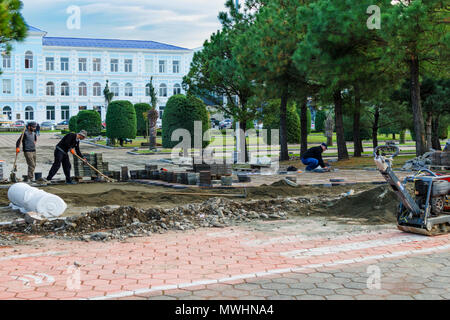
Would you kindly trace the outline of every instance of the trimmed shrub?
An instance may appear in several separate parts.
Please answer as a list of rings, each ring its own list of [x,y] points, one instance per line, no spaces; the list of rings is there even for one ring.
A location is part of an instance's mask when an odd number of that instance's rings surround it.
[[[124,100],[119,100],[109,103],[108,110],[106,116],[106,136],[111,139],[126,139],[124,138],[132,139],[136,138],[136,130],[137,124],[135,108],[131,102]]]
[[[325,130],[325,121],[327,116],[325,111],[321,110],[319,110],[316,112],[315,121],[315,131],[318,132],[324,132]]]
[[[150,104],[144,103],[138,103],[134,105],[134,106],[136,114],[137,126],[137,135],[146,137],[148,134],[147,129],[148,120],[144,117],[143,113],[144,113],[150,110],[151,108]]]
[[[280,129],[280,102],[279,98],[274,100],[270,100],[264,108],[263,113],[263,128],[267,130],[267,139],[266,143],[271,144],[271,129]],[[298,113],[297,108],[295,103],[289,103],[287,107],[287,137],[288,143],[293,144],[298,144],[300,141],[300,118]]]
[[[77,131],[86,130],[89,136],[97,136],[101,134],[102,127],[101,123],[101,119],[100,115],[97,111],[93,110],[83,110],[78,113],[77,118],[76,124]]]
[[[162,144],[164,148],[172,148],[177,145],[180,141],[171,141],[172,133],[177,129],[187,129],[191,134],[192,147],[194,144],[194,121],[202,121],[202,134],[210,128],[210,123],[208,114],[205,103],[201,100],[191,95],[186,96],[181,94],[171,97],[167,102],[162,119]],[[203,147],[207,146],[209,142],[203,142]]]
[[[77,132],[77,116],[72,116],[69,121],[69,128],[70,132]]]

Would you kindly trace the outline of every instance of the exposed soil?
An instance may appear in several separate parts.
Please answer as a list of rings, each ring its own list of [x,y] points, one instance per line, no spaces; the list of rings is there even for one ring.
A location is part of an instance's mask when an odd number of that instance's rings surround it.
[[[330,187],[304,186],[292,187],[281,181],[265,186],[246,188],[247,199],[238,198],[216,197],[202,194],[243,194],[243,189],[214,189],[190,188],[181,190],[130,183],[62,185],[42,187],[47,191],[62,197],[68,203],[68,209],[64,215],[66,219],[37,221],[0,227],[0,232],[15,232],[60,237],[69,239],[96,240],[120,239],[132,236],[164,232],[170,229],[177,230],[185,230],[206,227],[221,227],[249,222],[255,219],[267,220],[274,219],[285,219],[289,217],[306,215],[325,216],[332,220],[336,219],[345,223],[374,224],[395,223],[395,213],[398,202],[394,193],[385,186],[375,186],[370,184],[343,185]],[[0,211],[0,222],[24,215],[4,209]],[[0,205],[8,205],[7,189],[0,189]],[[171,194],[175,192],[194,193],[185,195]],[[354,195],[346,195],[350,190]]]

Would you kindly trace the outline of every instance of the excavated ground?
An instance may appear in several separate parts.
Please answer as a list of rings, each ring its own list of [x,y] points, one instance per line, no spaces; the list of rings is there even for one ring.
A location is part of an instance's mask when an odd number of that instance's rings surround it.
[[[246,189],[247,198],[218,197],[204,194],[244,194],[244,189],[211,189],[191,188],[180,190],[129,183],[104,184],[88,184],[52,186],[44,187],[46,191],[58,195],[68,203],[68,209],[62,219],[36,221],[25,223],[4,225],[0,226],[0,246],[22,241],[24,235],[37,235],[83,241],[98,240],[125,239],[129,237],[162,233],[168,230],[185,230],[206,227],[222,227],[251,222],[252,220],[285,219],[302,216],[325,216],[330,219],[353,224],[376,224],[395,223],[395,212],[398,202],[392,191],[385,185],[362,184],[327,187],[303,186],[293,187],[286,185],[282,180],[269,186],[252,187]],[[3,207],[0,211],[0,222],[12,220],[24,216]],[[0,206],[8,206],[7,189],[0,189]],[[193,193],[188,195],[170,194],[176,192]]]

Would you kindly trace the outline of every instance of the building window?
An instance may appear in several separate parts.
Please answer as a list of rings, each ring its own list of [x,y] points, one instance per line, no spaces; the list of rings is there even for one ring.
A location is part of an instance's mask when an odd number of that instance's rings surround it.
[[[93,89],[93,96],[101,96],[101,87],[100,83],[96,82],[95,84],[94,82]]]
[[[46,70],[49,71],[53,71],[54,69],[54,58],[52,57],[46,57]]]
[[[34,112],[32,107],[31,106],[27,106],[25,109],[25,120],[34,120]]]
[[[8,117],[8,120],[12,120],[12,112],[10,107],[9,106],[5,106],[3,109],[2,113]]]
[[[125,86],[125,96],[131,96],[129,97],[133,96],[133,88],[131,83],[127,83]]]
[[[46,85],[46,95],[49,96],[54,96],[55,94],[55,87],[53,82],[48,82]]]
[[[111,59],[111,72],[118,72],[118,59]]]
[[[61,106],[61,119],[64,120],[69,120],[70,118],[70,110],[69,106]]]
[[[181,85],[179,84],[175,84],[173,90],[173,95],[181,94]]]
[[[69,58],[65,57],[67,58],[62,58],[60,59],[61,65],[61,71],[69,71]]]
[[[2,90],[3,94],[11,94],[12,92],[12,84],[11,79],[3,79],[2,82],[3,86]]]
[[[145,94],[146,96],[150,96],[150,84],[148,84],[150,83],[146,84],[145,89]]]
[[[101,59],[99,58],[94,58],[93,61],[93,71],[96,72],[100,72],[101,70]]]
[[[85,58],[79,58],[79,71],[83,72],[87,71],[87,59]]]
[[[3,58],[3,67],[4,69],[8,69],[11,68],[11,56],[8,54],[2,54]]]
[[[180,73],[180,61],[173,61],[173,73]]]
[[[25,93],[28,94],[33,94],[34,92],[34,85],[33,80],[25,80]]]
[[[159,118],[162,119],[163,117],[164,110],[165,106],[160,106],[159,109]]]
[[[164,60],[160,60],[159,63],[159,73],[165,73],[166,71],[166,61]]]
[[[132,72],[132,59],[125,59],[125,72]]]
[[[153,60],[146,59],[145,62],[145,72],[148,73],[153,73]]]
[[[162,97],[167,97],[167,85],[165,84],[161,84],[159,88],[159,96]]]
[[[87,96],[87,87],[86,83],[82,82],[79,85],[79,96]]]
[[[55,107],[53,106],[47,106],[46,109],[46,119],[49,120],[55,120]]]
[[[67,96],[71,95],[69,93],[69,84],[67,82],[63,82],[61,85],[61,96]]]
[[[33,67],[33,53],[31,51],[27,51],[25,54],[25,69],[32,69]]]
[[[111,87],[110,91],[115,95],[113,96],[119,96],[119,85],[117,83],[113,83],[112,82]]]
[[[79,111],[86,110],[87,110],[87,106],[79,106]]]

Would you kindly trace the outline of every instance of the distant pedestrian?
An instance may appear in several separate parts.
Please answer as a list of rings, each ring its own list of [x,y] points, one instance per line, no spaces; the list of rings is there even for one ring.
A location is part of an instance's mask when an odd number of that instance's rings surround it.
[[[307,171],[312,171],[316,169],[319,165],[324,169],[328,169],[328,165],[326,165],[323,161],[322,157],[322,153],[326,150],[327,150],[327,146],[324,142],[319,146],[310,148],[301,156],[301,160],[304,165],[307,165],[306,170]]]
[[[47,179],[49,181],[53,178],[61,166],[62,164],[67,184],[75,184],[71,179],[70,173],[71,169],[71,165],[68,153],[69,151],[74,154],[76,153],[79,157],[84,159],[84,162],[86,162],[86,158],[82,154],[79,148],[79,142],[87,137],[87,133],[85,130],[81,130],[78,134],[70,133],[63,137],[61,141],[57,144],[54,153],[54,162],[48,174]]]
[[[36,130],[36,122],[31,122],[27,124],[27,128],[23,134],[23,138],[20,136],[16,143],[16,153],[18,154],[20,151],[20,142],[22,139],[22,147],[24,152],[24,156],[26,160],[28,167],[28,172],[27,176],[29,181],[34,181],[34,173],[36,165],[36,147],[37,137],[35,132]]]
[[[37,136],[40,136],[40,126],[38,122],[36,125],[36,132]]]

